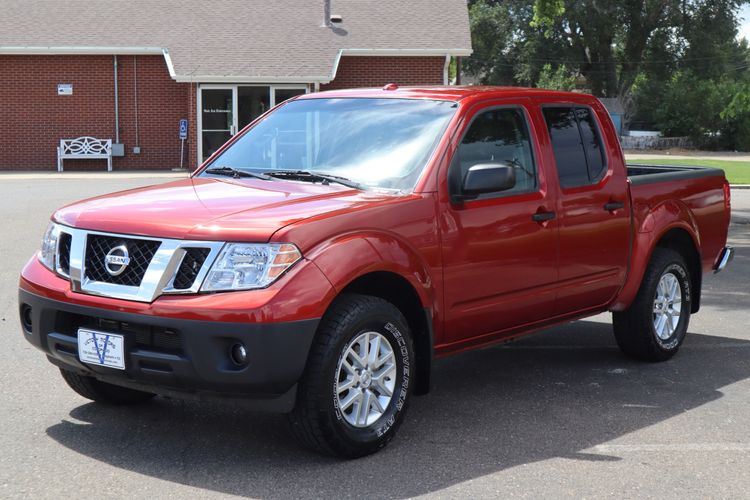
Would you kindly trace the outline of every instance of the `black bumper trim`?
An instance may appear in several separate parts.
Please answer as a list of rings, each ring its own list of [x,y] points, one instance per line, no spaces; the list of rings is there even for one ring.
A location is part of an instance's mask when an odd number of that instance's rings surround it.
[[[51,362],[59,367],[94,377],[102,381],[174,397],[193,399],[211,399],[220,398],[245,399],[268,403],[277,402],[279,411],[289,411],[293,402],[296,384],[303,373],[309,350],[320,319],[280,323],[243,323],[188,320],[120,312],[57,301],[19,290],[19,312],[23,316],[26,308],[31,307],[31,328],[24,327],[24,335],[31,344],[46,353]],[[126,370],[83,364],[78,360],[76,326],[68,324],[62,329],[59,320],[61,316],[79,318],[90,318],[169,329],[179,334],[181,342],[180,348],[168,352],[137,346],[133,335],[125,331]],[[242,367],[235,365],[229,357],[230,347],[237,342],[243,342],[249,354],[249,365]]]

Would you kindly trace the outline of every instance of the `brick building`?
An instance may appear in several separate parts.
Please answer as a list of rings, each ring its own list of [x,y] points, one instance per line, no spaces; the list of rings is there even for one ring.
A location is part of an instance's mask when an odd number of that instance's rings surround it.
[[[114,169],[172,169],[180,165],[179,119],[188,119],[189,131],[185,145],[184,168],[194,168],[232,135],[264,111],[287,98],[309,91],[399,83],[404,86],[446,84],[449,58],[470,55],[471,47],[466,0],[333,0],[275,0],[221,0],[198,2],[191,0],[129,0],[125,2],[104,2],[41,0],[0,0],[0,170],[20,169],[53,170],[56,165],[56,147],[61,139],[89,136],[114,140]],[[106,161],[66,160],[65,169],[102,169]]]

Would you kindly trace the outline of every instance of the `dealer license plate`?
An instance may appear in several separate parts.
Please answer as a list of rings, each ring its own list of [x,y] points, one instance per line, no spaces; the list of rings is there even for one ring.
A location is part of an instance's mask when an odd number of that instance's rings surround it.
[[[110,333],[96,331],[80,328],[78,331],[78,352],[81,362],[89,364],[109,367],[119,369],[125,369],[124,348],[124,336]]]

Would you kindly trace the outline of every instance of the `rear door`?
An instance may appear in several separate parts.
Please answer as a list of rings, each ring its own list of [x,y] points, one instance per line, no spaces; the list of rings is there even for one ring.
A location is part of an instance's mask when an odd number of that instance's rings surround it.
[[[525,105],[527,100],[519,99],[514,102],[506,100],[479,105],[470,111],[459,132],[441,172],[439,220],[444,267],[445,340],[450,343],[491,334],[553,316],[557,276],[557,220],[544,217],[534,221],[535,214],[552,212],[556,203],[555,192],[547,190],[547,182],[538,160],[539,146],[535,139],[538,133]],[[451,202],[450,195],[472,165],[501,161],[512,162],[516,169],[516,187],[510,190],[482,195],[477,199],[460,203]]]
[[[572,103],[542,104],[541,109],[549,137],[548,156],[556,168],[559,187],[557,210],[559,218],[559,284],[557,302],[557,314],[563,314],[602,306],[612,299],[624,282],[630,248],[630,212],[625,168],[611,122],[598,119],[606,116],[605,108]]]

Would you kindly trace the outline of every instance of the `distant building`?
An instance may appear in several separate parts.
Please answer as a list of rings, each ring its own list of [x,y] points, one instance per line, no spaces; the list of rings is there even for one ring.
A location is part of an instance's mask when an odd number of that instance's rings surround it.
[[[294,95],[317,90],[383,85],[391,81],[401,85],[430,85],[447,83],[449,58],[471,55],[471,42],[466,2],[462,0],[383,0],[368,2],[309,0],[210,0],[131,0],[116,2],[73,0],[38,0],[31,2],[0,0],[0,169],[55,169],[56,147],[61,139],[90,136],[116,141],[114,168],[173,168],[180,165],[179,120],[188,119],[185,167],[194,168],[239,130],[268,109]],[[100,168],[98,160],[66,160],[66,168]]]
[[[608,111],[616,129],[618,131],[618,135],[622,136],[625,132],[624,127],[624,118],[625,112],[623,106],[618,98],[599,98],[599,99]]]

